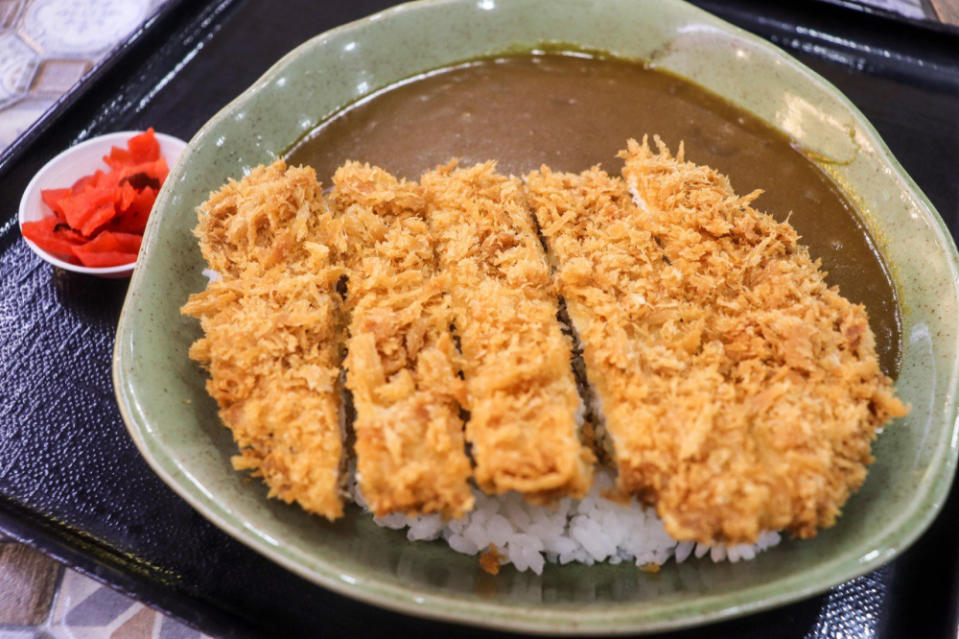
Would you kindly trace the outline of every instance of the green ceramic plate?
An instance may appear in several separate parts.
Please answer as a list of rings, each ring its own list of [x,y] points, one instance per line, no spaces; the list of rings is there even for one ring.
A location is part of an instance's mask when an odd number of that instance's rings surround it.
[[[156,472],[201,513],[234,537],[307,579],[344,594],[413,614],[524,631],[586,633],[641,631],[686,626],[747,613],[805,597],[873,569],[897,555],[927,527],[945,499],[956,464],[957,254],[941,219],[859,111],[830,84],[776,48],[693,7],[677,2],[549,0],[436,0],[405,5],[320,35],[294,50],[216,116],[193,138],[162,190],[148,228],[117,332],[114,369],[117,398],[133,439]],[[197,324],[177,312],[190,293],[203,289],[202,260],[191,232],[195,222],[194,207],[225,180],[277,157],[298,137],[341,106],[403,77],[458,61],[551,41],[571,43],[649,62],[687,77],[763,118],[809,149],[859,207],[896,278],[904,314],[904,352],[897,392],[913,406],[908,418],[887,428],[875,447],[877,460],[863,489],[850,501],[838,525],[808,542],[788,542],[750,562],[731,565],[692,560],[650,576],[629,566],[548,566],[542,577],[507,569],[494,579],[480,571],[475,558],[456,554],[439,544],[406,542],[403,533],[378,528],[355,510],[335,525],[265,498],[265,488],[229,467],[234,446],[204,390],[204,375],[187,357],[187,347],[200,333]]]

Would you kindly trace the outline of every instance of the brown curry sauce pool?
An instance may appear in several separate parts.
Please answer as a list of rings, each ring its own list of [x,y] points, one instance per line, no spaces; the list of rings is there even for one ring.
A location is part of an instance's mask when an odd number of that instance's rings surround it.
[[[424,171],[457,156],[465,166],[495,158],[502,173],[521,175],[546,164],[555,170],[580,172],[598,163],[611,173],[618,173],[622,162],[614,158],[627,139],[658,134],[674,151],[682,140],[688,160],[711,166],[729,176],[737,193],[744,194],[760,187],[765,192],[754,205],[782,221],[788,217],[813,257],[821,259],[829,284],[838,285],[844,297],[866,306],[883,372],[895,377],[899,370],[901,323],[894,285],[870,235],[855,210],[831,179],[790,143],[789,139],[756,117],[682,78],[629,61],[577,55],[527,54],[471,62],[412,78],[357,102],[323,122],[288,153],[289,162],[312,165],[325,185],[344,160],[357,160],[378,165],[398,175],[415,179]]]

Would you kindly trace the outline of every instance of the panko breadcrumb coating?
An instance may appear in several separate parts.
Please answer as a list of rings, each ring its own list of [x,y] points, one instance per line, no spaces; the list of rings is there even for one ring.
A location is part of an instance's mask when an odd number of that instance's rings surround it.
[[[872,439],[887,420],[908,413],[879,366],[865,308],[843,299],[802,247],[794,229],[751,207],[758,191],[739,198],[723,175],[667,151],[629,141],[622,179],[595,168],[579,174],[557,173],[545,167],[520,181],[497,174],[493,162],[463,169],[451,162],[410,183],[369,165],[347,163],[336,173],[329,210],[313,171],[276,162],[218,190],[199,209],[198,235],[203,256],[220,277],[190,299],[182,311],[199,319],[205,334],[189,352],[211,372],[207,387],[240,448],[233,465],[262,477],[273,495],[331,519],[341,516],[344,454],[339,359],[349,331],[346,382],[356,406],[356,450],[360,489],[376,515],[435,513],[458,518],[473,507],[467,446],[476,462],[472,474],[481,489],[494,495],[515,489],[533,503],[586,494],[592,481],[594,454],[580,439],[581,404],[571,368],[571,342],[560,330],[557,295],[562,295],[582,348],[599,435],[617,469],[619,496],[634,495],[655,506],[672,538],[699,542],[754,543],[762,531],[787,530],[805,538],[834,523],[844,503],[865,479]],[[535,232],[534,215],[548,246],[554,274]],[[337,290],[337,281],[348,276],[346,301]],[[464,437],[460,408],[469,410]]]
[[[447,279],[435,269],[435,258],[419,184],[399,180],[381,169],[350,162],[336,170],[330,200],[346,240],[343,252],[348,268],[348,307],[350,311],[346,387],[351,391],[356,412],[354,424],[359,487],[370,509],[379,517],[396,511],[411,514],[439,512],[446,517],[458,518],[473,508],[473,497],[468,482],[472,469],[465,453],[460,404],[465,398],[465,385],[458,375],[457,353],[450,330],[452,315],[446,293]]]
[[[578,175],[554,173],[546,167],[527,176],[528,195],[557,267],[556,279],[582,343],[589,378],[600,400],[618,471],[618,487],[655,505],[671,537],[701,542],[754,543],[762,530],[788,530],[804,539],[833,524],[847,498],[864,481],[875,431],[893,417],[905,415],[908,409],[893,395],[890,381],[880,370],[865,310],[826,285],[823,275],[788,223],[780,223],[750,206],[758,193],[736,197],[727,179],[714,170],[673,157],[660,143],[658,152],[630,140],[622,181],[595,168]]]
[[[199,319],[205,336],[192,344],[190,357],[204,364],[210,374],[206,389],[219,404],[221,421],[231,430],[240,452],[233,459],[234,467],[264,478],[271,496],[299,504],[306,510],[333,519],[342,515],[341,476],[343,457],[339,379],[340,348],[343,340],[343,318],[335,285],[343,271],[331,261],[331,222],[313,168],[289,168],[281,160],[267,167],[258,167],[242,180],[229,182],[200,206],[197,234],[204,257],[220,277],[200,293],[191,296],[181,312]]]
[[[283,161],[279,160],[268,166],[258,166],[240,181],[230,180],[198,207],[199,221],[194,233],[198,237],[201,251],[211,270],[224,277],[254,276],[274,267],[292,270],[316,253],[327,252],[324,243],[330,240],[330,224],[320,186],[311,167],[287,167]],[[334,263],[325,257],[322,268],[328,268]]]
[[[544,252],[537,237],[518,180],[495,173],[493,162],[462,169],[452,163],[422,175],[421,182],[427,199],[429,225],[434,237],[439,262],[449,277],[449,290],[463,356],[469,418],[465,431],[475,463],[474,476],[479,486],[491,495],[513,490],[523,493],[529,501],[544,501],[563,495],[583,496],[592,482],[593,454],[580,443],[577,420],[580,402],[570,365],[571,345],[557,321],[557,300]]]

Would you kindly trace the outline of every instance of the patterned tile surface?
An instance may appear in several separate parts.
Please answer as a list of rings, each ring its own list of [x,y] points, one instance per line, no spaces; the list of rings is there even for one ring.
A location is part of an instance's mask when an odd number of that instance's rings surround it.
[[[18,619],[4,618],[0,605],[0,639],[206,639],[207,636],[69,569],[63,569],[58,589],[44,618],[35,623],[18,623]],[[9,592],[4,581],[0,580],[0,599],[13,597],[14,593]],[[24,547],[11,542],[10,546]]]
[[[0,543],[0,621],[13,625],[31,626],[40,625],[48,618],[61,570],[57,563],[38,552],[25,546],[11,542]]]
[[[6,147],[101,59],[159,7],[166,0],[0,0],[0,150]]]

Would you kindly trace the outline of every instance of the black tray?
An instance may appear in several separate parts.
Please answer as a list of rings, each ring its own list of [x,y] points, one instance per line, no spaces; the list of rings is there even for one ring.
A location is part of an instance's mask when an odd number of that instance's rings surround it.
[[[173,2],[15,146],[0,156],[0,529],[109,584],[216,636],[301,636],[442,635],[490,636],[485,632],[400,616],[334,595],[283,570],[214,528],[162,483],[145,464],[127,434],[115,405],[110,373],[113,336],[127,283],[94,279],[54,270],[34,256],[20,239],[15,215],[22,189],[45,161],[67,146],[93,134],[149,126],[186,138],[293,46],[325,30],[383,8],[384,2],[317,3],[310,0],[196,0]],[[854,11],[834,1],[769,3],[745,0],[700,0],[697,4],[780,45],[835,83],[863,110],[956,234],[959,230],[959,38],[955,30]],[[883,568],[804,601],[765,613],[670,636],[751,637],[955,637],[959,618],[959,495],[954,488],[941,516],[912,548]]]

